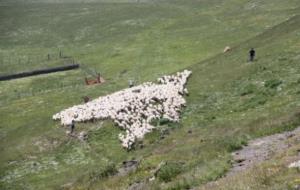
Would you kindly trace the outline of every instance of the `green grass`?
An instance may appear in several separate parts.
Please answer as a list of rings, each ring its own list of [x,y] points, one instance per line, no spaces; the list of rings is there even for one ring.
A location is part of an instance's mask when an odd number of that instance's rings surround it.
[[[288,140],[290,146],[284,152],[276,153],[275,154],[272,159],[256,165],[249,169],[241,172],[237,175],[228,176],[219,180],[218,183],[210,183],[209,185],[205,185],[196,189],[203,190],[207,189],[216,190],[233,190],[237,189],[241,190],[252,189],[267,189],[274,190],[272,189],[281,190],[292,190],[296,189],[300,185],[299,176],[299,169],[295,168],[291,169],[287,167],[293,160],[297,158],[299,148],[299,143],[297,139],[299,135],[294,138]]]
[[[184,166],[173,176],[169,176],[167,170],[167,183],[157,179],[146,185],[153,189],[172,189],[197,186],[220,177],[230,168],[230,152],[239,148],[253,138],[293,129],[299,124],[299,94],[300,29],[299,2],[295,0],[279,1],[213,0],[179,1],[149,1],[138,3],[23,3],[0,2],[0,72],[10,72],[15,70],[32,69],[39,67],[38,61],[19,66],[17,60],[21,57],[39,57],[43,60],[48,53],[56,54],[60,51],[81,63],[83,67],[79,70],[21,79],[12,81],[0,82],[0,188],[5,189],[58,189],[63,187],[76,189],[125,189],[132,183],[146,180],[154,175],[153,171],[161,162],[178,163],[184,162]],[[187,98],[188,104],[183,113],[181,123],[162,123],[163,127],[171,127],[170,135],[160,140],[160,132],[156,131],[148,135],[144,141],[144,148],[128,152],[122,149],[117,137],[120,130],[109,121],[103,122],[80,124],[75,130],[90,130],[89,142],[83,143],[65,137],[65,129],[51,119],[53,114],[72,105],[82,103],[81,97],[86,95],[94,98],[127,87],[127,81],[132,78],[140,82],[154,80],[159,76],[175,72],[185,68],[190,69],[194,72],[187,85],[190,94]],[[137,171],[124,176],[111,176],[115,169],[121,166],[122,160],[137,159],[141,161]],[[100,86],[85,86],[83,78],[96,70],[101,73],[108,82]],[[255,63],[247,63],[247,51],[254,46],[258,54]],[[232,51],[222,55],[222,49],[228,45],[232,46]],[[50,61],[49,66],[56,65],[55,61]],[[7,57],[11,57],[8,65]]]
[[[165,182],[169,182],[175,177],[179,174],[182,173],[183,169],[183,163],[172,162],[168,162],[161,166],[161,167],[157,173],[156,178],[157,176],[159,180]]]

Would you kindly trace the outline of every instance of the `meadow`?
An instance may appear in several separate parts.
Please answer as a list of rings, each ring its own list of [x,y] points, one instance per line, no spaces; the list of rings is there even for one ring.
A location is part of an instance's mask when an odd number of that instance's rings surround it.
[[[120,0],[108,1],[95,0],[91,1],[46,0],[14,1],[2,0],[0,6],[0,74],[4,74],[64,64],[60,59],[47,60],[47,54],[57,56],[60,51],[82,65],[78,70],[0,82],[0,189],[126,189],[134,183],[145,183],[145,189],[180,189],[199,188],[204,184],[224,176],[231,166],[231,152],[240,148],[251,139],[293,129],[299,125],[300,104],[299,100],[300,92],[300,4],[298,0],[263,0],[206,0],[124,1]],[[180,71],[187,68],[193,72],[187,86],[190,95],[186,97],[187,103],[179,123],[162,123],[142,141],[144,148],[137,146],[135,150],[127,151],[121,147],[117,136],[121,130],[113,126],[112,121],[98,121],[94,123],[84,123],[76,125],[76,131],[84,130],[89,132],[89,139],[84,143],[66,136],[65,129],[59,123],[52,120],[52,115],[70,106],[81,103],[83,95],[95,98],[128,87],[128,80],[132,79],[139,83],[154,80],[160,76]],[[238,176],[236,180],[244,182],[237,187],[228,186],[223,189],[292,189],[299,178],[299,171],[289,170],[281,165],[275,166],[271,163],[280,163],[281,156],[259,167],[265,170],[276,167],[276,172],[269,175],[260,170],[255,175]],[[124,160],[140,160],[137,170],[124,176],[114,175]],[[107,82],[101,85],[85,86],[84,77],[93,77],[94,72],[100,72]],[[257,58],[252,64],[247,61],[248,51],[252,46],[257,50]],[[153,181],[149,181],[161,163],[166,163]],[[229,46],[233,49],[224,55],[223,51],[225,46]],[[294,148],[287,154],[296,154],[298,149]],[[266,180],[250,180],[252,176]],[[163,136],[165,130],[169,130],[169,135]]]

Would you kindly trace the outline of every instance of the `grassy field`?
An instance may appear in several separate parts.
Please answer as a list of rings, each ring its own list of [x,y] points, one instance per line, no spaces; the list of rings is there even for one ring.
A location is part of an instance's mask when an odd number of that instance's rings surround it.
[[[57,56],[59,51],[73,58],[82,65],[80,70],[64,72],[4,82],[0,82],[0,189],[127,189],[131,184],[146,181],[147,189],[186,189],[200,186],[208,182],[222,177],[230,167],[231,152],[239,148],[249,140],[274,133],[293,129],[300,124],[300,85],[300,4],[298,0],[274,0],[270,1],[248,0],[223,0],[129,1],[79,1],[85,3],[71,3],[67,0],[59,1],[23,1],[19,0],[9,1],[0,1],[0,73],[3,74],[59,65],[64,62],[53,60],[47,61],[47,54]],[[72,105],[82,103],[81,97],[86,95],[94,98],[127,87],[129,78],[139,82],[155,80],[159,76],[172,73],[185,68],[192,70],[193,74],[188,83],[190,94],[187,98],[188,105],[184,111],[180,123],[170,123],[163,125],[144,139],[144,147],[128,152],[122,149],[117,137],[120,130],[109,121],[81,124],[75,130],[89,130],[89,140],[85,143],[66,137],[65,129],[51,119],[53,114]],[[283,169],[276,173],[276,183],[264,184],[264,181],[254,180],[258,189],[291,189],[291,184],[299,179],[299,171]],[[112,176],[113,171],[121,166],[123,160],[136,159],[142,161],[136,171],[125,176]],[[104,85],[84,86],[84,76],[91,77],[93,72],[100,72],[107,81]],[[257,51],[257,60],[253,63],[247,63],[247,51],[254,46]],[[148,182],[158,165],[164,162],[168,163],[154,181]],[[254,181],[242,179],[243,183],[238,189],[246,189]],[[161,132],[166,128],[171,130],[170,135],[161,140]],[[224,46],[232,46],[232,51],[226,54],[222,53]],[[267,170],[269,165],[261,167]]]

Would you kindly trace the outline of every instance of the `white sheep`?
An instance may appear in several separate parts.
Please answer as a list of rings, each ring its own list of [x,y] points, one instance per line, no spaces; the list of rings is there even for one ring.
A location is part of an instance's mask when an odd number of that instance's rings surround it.
[[[180,117],[179,116],[181,108],[187,103],[182,96],[189,93],[185,87],[188,78],[191,74],[191,71],[185,70],[182,72],[178,72],[174,75],[164,76],[158,79],[159,84],[156,84],[149,82],[144,83],[138,86],[116,92],[110,95],[98,98],[85,104],[74,106],[64,110],[52,116],[53,120],[61,120],[62,125],[69,125],[72,121],[81,122],[97,119],[104,119],[111,118],[118,126],[127,131],[123,134],[119,134],[119,138],[125,148],[130,149],[136,140],[143,138],[145,134],[151,132],[155,126],[149,124],[155,119],[164,118],[174,122],[178,122]]]

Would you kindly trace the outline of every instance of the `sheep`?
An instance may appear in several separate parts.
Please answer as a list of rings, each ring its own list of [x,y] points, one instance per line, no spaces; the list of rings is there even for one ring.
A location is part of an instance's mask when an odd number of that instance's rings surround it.
[[[157,84],[151,82],[147,82],[140,85],[125,89],[106,96],[95,99],[84,104],[71,107],[53,115],[53,120],[61,120],[61,125],[69,125],[72,121],[81,122],[98,119],[112,119],[116,125],[125,130],[124,134],[119,134],[119,139],[123,147],[130,150],[137,139],[142,139],[144,135],[152,131],[155,127],[150,124],[154,119],[164,118],[174,122],[178,122],[180,118],[180,111],[182,107],[186,105],[186,102],[182,95],[189,94],[185,86],[189,77],[192,72],[185,69],[183,72],[178,72],[173,75],[160,77]]]
[[[231,47],[230,46],[226,46],[223,51],[223,53],[227,53],[227,52],[231,51]]]

